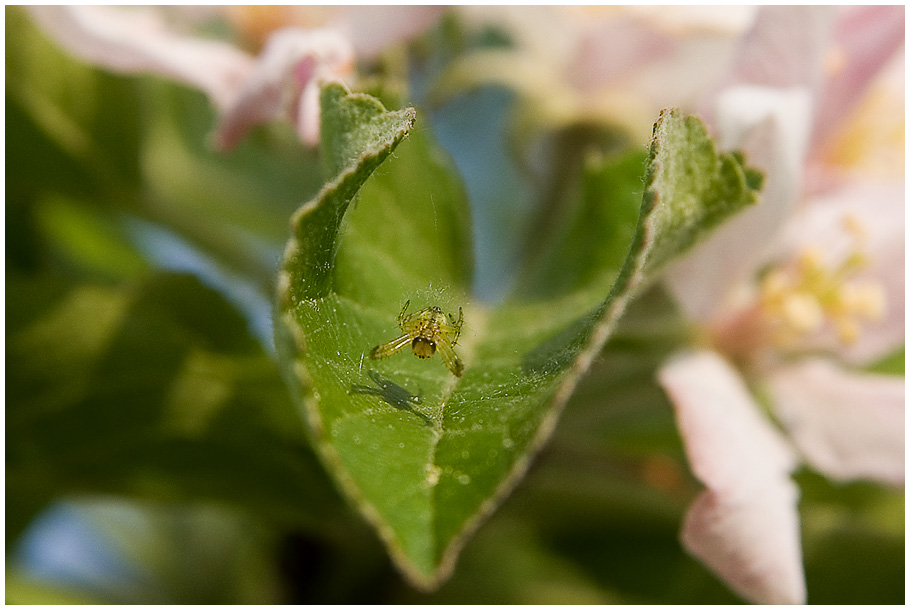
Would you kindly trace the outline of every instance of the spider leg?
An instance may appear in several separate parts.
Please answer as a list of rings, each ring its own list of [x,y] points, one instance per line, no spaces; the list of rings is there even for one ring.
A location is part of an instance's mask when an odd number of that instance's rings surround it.
[[[461,377],[464,366],[458,357],[451,345],[446,340],[436,342],[437,350],[443,361],[452,373],[457,377]]]
[[[407,300],[401,310],[398,316],[398,323],[400,328],[403,328],[403,325],[406,323],[408,316],[405,315],[410,303],[410,300]]]
[[[459,316],[457,322],[451,314],[448,314],[449,319],[453,326],[453,334],[452,345],[456,344],[460,334],[463,323],[463,311],[461,307],[459,307]]]
[[[381,359],[392,355],[411,343],[414,337],[412,334],[404,334],[389,342],[376,346],[370,352],[370,358],[375,359]]]

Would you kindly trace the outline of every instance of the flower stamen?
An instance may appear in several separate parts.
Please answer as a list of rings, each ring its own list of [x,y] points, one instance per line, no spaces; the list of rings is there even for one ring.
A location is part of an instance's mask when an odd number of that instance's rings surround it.
[[[815,244],[801,251],[795,260],[772,269],[763,277],[760,289],[762,311],[778,332],[778,343],[791,344],[794,340],[818,332],[826,326],[832,327],[843,344],[852,344],[861,336],[863,326],[879,321],[885,316],[886,302],[884,289],[878,282],[855,278],[857,273],[868,267],[869,262],[865,246],[867,231],[859,220],[851,216],[844,218],[843,227],[853,240],[852,247],[839,263],[833,264],[826,260],[823,250]]]

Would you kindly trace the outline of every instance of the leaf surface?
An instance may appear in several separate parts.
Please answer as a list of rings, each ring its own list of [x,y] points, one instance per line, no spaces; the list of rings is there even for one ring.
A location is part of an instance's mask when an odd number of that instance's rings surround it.
[[[17,533],[48,500],[74,493],[118,493],[160,499],[221,501],[299,526],[326,529],[339,504],[310,449],[273,363],[250,335],[242,318],[218,295],[189,276],[162,274],[119,287],[47,277],[8,277],[7,320],[7,541],[13,542]]]
[[[410,129],[415,116],[409,111],[387,112],[378,102],[331,85],[323,91],[323,148],[329,180],[317,198],[296,213],[278,284],[276,338],[286,378],[300,404],[321,456],[342,488],[377,529],[399,567],[418,587],[433,588],[448,576],[469,533],[490,513],[525,471],[532,456],[551,433],[561,409],[578,380],[603,345],[630,300],[655,278],[663,266],[717,223],[757,199],[738,158],[717,154],[700,121],[666,110],[655,125],[644,183],[629,180],[630,168],[642,168],[641,154],[591,161],[586,170],[577,211],[551,245],[552,257],[528,268],[515,295],[497,307],[470,301],[470,227],[464,194],[447,163],[422,131]],[[413,311],[435,306],[450,314],[464,308],[464,327],[456,349],[466,366],[463,377],[454,377],[438,359],[415,359],[406,348],[385,360],[370,360],[370,349],[400,335],[395,318],[406,301]]]

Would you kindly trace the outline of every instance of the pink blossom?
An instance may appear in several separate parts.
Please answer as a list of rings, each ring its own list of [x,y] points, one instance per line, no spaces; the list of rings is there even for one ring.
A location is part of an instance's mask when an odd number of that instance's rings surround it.
[[[805,599],[805,585],[802,579],[798,516],[796,510],[798,491],[788,475],[797,464],[796,454],[781,434],[762,417],[741,377],[720,355],[710,351],[697,351],[673,359],[660,371],[660,380],[675,406],[679,425],[693,471],[706,486],[686,514],[682,537],[687,549],[710,566],[735,590],[745,597],[765,603],[792,603]]]
[[[57,43],[81,60],[122,73],[158,74],[197,88],[206,93],[219,108],[226,106],[233,98],[237,87],[249,76],[254,60],[246,53],[224,42],[188,37],[171,30],[158,12],[151,8],[121,9],[102,6],[34,6],[30,11],[37,24]]]
[[[319,86],[328,81],[344,81],[354,78],[354,57],[374,58],[386,47],[419,33],[438,17],[440,9],[433,7],[350,7],[326,10],[324,15],[314,7],[295,7],[299,22],[307,9],[321,21],[320,27],[283,27],[269,32],[259,56],[255,57],[229,43],[182,33],[166,22],[162,11],[150,8],[119,8],[107,6],[37,6],[30,9],[35,21],[54,40],[72,54],[89,63],[122,73],[160,75],[199,89],[208,95],[220,115],[212,141],[220,150],[230,149],[254,125],[279,118],[288,118],[296,127],[302,141],[310,145],[318,144],[319,133]]]
[[[701,94],[724,73],[735,42],[751,21],[755,8],[743,7],[714,7],[701,11],[685,7],[534,7],[471,6],[459,8],[468,28],[482,29],[494,24],[512,38],[512,47],[479,50],[457,60],[440,78],[433,93],[439,100],[463,89],[496,82],[518,91],[524,103],[517,116],[532,120],[531,127],[546,130],[557,129],[574,122],[593,121],[623,127],[640,140],[647,141],[655,117],[664,106],[691,106]]]
[[[348,41],[334,30],[304,30],[293,27],[275,31],[268,40],[253,69],[235,94],[230,103],[223,107],[215,133],[216,146],[223,150],[233,147],[251,126],[285,115],[295,124],[302,142],[313,145],[319,142],[319,87],[325,82],[336,80],[353,69],[353,51]]]
[[[903,163],[893,171],[860,158],[882,143],[898,156],[903,146],[903,66],[892,66],[903,44],[903,7],[842,8],[763,8],[742,46],[737,63],[706,109],[723,147],[744,149],[750,161],[767,172],[761,203],[724,226],[671,271],[666,281],[683,309],[702,325],[710,348],[682,354],[664,365],[658,377],[675,408],[692,469],[707,488],[689,509],[682,533],[684,545],[746,599],[761,603],[805,603],[805,588],[801,566],[796,489],[789,475],[795,464],[779,456],[795,451],[806,464],[836,480],[868,479],[902,487],[904,483],[904,382],[901,378],[865,373],[850,366],[869,364],[899,348],[904,342],[904,207]],[[746,388],[764,387],[778,430]],[[900,138],[880,137],[878,133],[900,132]],[[884,105],[881,98],[898,97],[900,102]]]
[[[728,222],[668,273],[667,282],[684,312],[701,326],[711,349],[679,354],[658,375],[674,405],[693,470],[706,487],[687,514],[682,535],[684,545],[746,599],[764,603],[803,603],[806,596],[799,539],[798,491],[790,476],[798,458],[838,481],[862,477],[893,484],[903,484],[903,380],[850,370],[890,353],[903,343],[903,65],[894,66],[905,37],[902,7],[776,7],[700,12],[685,8],[510,8],[477,6],[460,9],[468,24],[496,24],[512,38],[512,48],[481,50],[459,60],[441,77],[434,94],[443,98],[457,90],[493,82],[520,92],[520,137],[586,120],[621,126],[645,140],[657,110],[670,104],[696,110],[706,118],[722,149],[741,149],[766,176],[761,203]],[[773,399],[773,420],[767,417],[747,388],[762,385]]]

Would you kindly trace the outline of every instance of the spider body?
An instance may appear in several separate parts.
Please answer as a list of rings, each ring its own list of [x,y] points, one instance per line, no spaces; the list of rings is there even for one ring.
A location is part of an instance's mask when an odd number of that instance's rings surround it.
[[[464,366],[454,351],[463,323],[463,313],[460,307],[457,321],[451,314],[446,314],[438,307],[429,307],[407,315],[407,310],[410,302],[407,301],[398,316],[398,324],[403,334],[387,343],[376,346],[370,351],[370,358],[377,359],[388,357],[410,344],[414,355],[422,359],[430,358],[438,351],[445,364],[455,376],[460,377]]]

